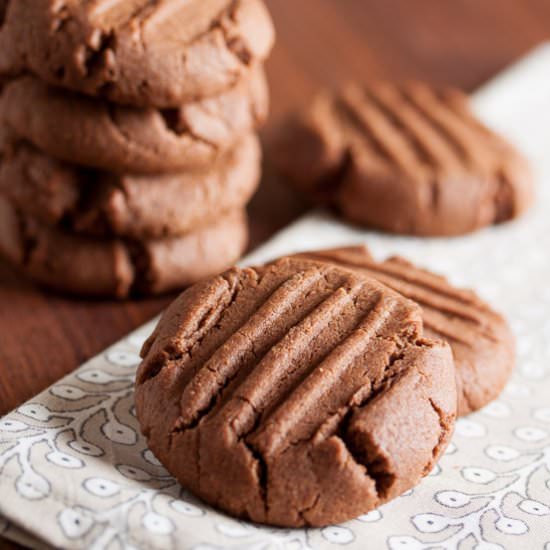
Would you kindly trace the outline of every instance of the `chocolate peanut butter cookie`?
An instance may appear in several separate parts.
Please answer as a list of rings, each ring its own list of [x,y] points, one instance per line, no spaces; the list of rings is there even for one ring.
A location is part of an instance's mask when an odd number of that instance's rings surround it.
[[[115,235],[137,239],[148,239],[182,235],[214,222],[226,212],[243,208],[257,187],[260,175],[260,147],[256,136],[250,134],[208,168],[200,171],[158,175],[119,175],[82,169],[74,165],[55,160],[31,146],[19,143],[5,152],[0,163],[0,195],[6,196],[22,212],[48,225],[60,225],[69,231],[104,237]]]
[[[415,266],[402,258],[394,257],[382,262],[375,262],[365,247],[350,247],[317,251],[299,254],[299,258],[326,262],[350,269],[359,274],[374,278],[420,305],[422,309],[424,332],[427,337],[445,340],[450,344],[454,356],[458,397],[458,415],[464,415],[479,409],[498,397],[508,380],[515,364],[515,347],[513,335],[505,319],[471,291],[453,287],[445,278]]]
[[[13,81],[5,87],[0,97],[0,121],[3,126],[3,140],[26,140],[53,157],[77,164],[119,173],[164,173],[199,168],[213,161],[259,125],[266,117],[268,106],[268,93],[263,69],[257,69],[249,77],[221,95],[185,104],[177,108],[165,110],[123,107],[51,87],[36,78],[26,76]]]
[[[233,85],[269,54],[274,40],[274,32],[270,16],[261,0],[98,0],[92,2],[77,0],[3,0],[4,12],[0,27],[0,74],[13,76],[24,73],[32,73],[49,83],[120,103],[144,107],[179,107],[182,103],[221,93]]]
[[[155,294],[182,288],[203,278],[219,272],[236,261],[244,251],[247,239],[247,226],[244,213],[240,211],[230,213],[213,224],[181,237],[143,241],[124,241],[119,239],[101,240],[82,237],[50,228],[22,215],[6,200],[0,197],[0,254],[17,266],[34,281],[62,292],[93,296],[108,296],[123,298],[131,293],[144,294]]]
[[[423,338],[420,307],[377,282],[332,265],[285,259],[264,267],[231,270],[187,289],[168,309],[142,350],[143,361],[137,373],[136,392],[137,416],[150,448],[182,485],[210,503],[238,517],[281,526],[323,525],[348,519],[371,510],[415,485],[432,467],[446,447],[452,431],[456,409],[453,357],[447,344]]]
[[[380,83],[364,88],[352,84],[336,95],[326,93],[318,96],[309,109],[287,121],[274,148],[274,157],[281,170],[299,188],[316,200],[334,205],[349,221],[391,232],[422,235],[453,235],[465,233],[519,216],[532,202],[532,182],[530,169],[522,156],[500,137],[481,124],[470,111],[467,98],[455,89],[436,90],[420,83],[398,85]]]

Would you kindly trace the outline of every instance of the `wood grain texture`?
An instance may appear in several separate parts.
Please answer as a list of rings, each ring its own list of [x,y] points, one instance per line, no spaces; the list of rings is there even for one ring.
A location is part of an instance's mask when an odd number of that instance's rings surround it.
[[[305,103],[320,86],[335,86],[348,79],[365,80],[380,77],[395,79],[420,78],[436,83],[450,83],[470,91],[539,42],[550,37],[550,3],[546,0],[459,0],[452,1],[428,0],[268,0],[278,30],[278,43],[267,68],[273,97],[271,125],[290,108]],[[32,287],[6,265],[0,265],[0,414],[5,413],[32,396],[160,311],[174,296],[121,303],[68,299],[47,294]],[[267,166],[262,187],[250,206],[252,246],[256,245],[303,212],[305,206],[291,191],[287,190]],[[262,134],[269,138],[269,124]]]

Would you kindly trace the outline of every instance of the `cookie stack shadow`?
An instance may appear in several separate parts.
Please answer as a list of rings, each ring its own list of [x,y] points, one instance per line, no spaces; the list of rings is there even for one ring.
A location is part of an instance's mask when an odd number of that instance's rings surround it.
[[[52,2],[9,2],[0,31],[0,72],[4,78],[0,107],[2,161],[0,168],[0,253],[36,282],[62,292],[123,298],[132,295],[155,294],[178,289],[221,271],[236,262],[246,248],[248,233],[246,206],[260,181],[261,153],[256,132],[267,116],[269,98],[263,64],[275,40],[271,20],[261,0],[148,4],[140,10],[137,2],[96,2],[91,5],[66,7],[65,11],[56,12]]]

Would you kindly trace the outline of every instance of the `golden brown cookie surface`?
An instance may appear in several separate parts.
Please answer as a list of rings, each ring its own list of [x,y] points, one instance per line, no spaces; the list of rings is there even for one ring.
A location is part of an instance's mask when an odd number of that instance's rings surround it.
[[[97,239],[80,236],[48,227],[19,212],[5,199],[0,196],[0,253],[32,280],[49,288],[70,294],[124,298],[132,293],[143,294],[156,294],[183,288],[203,278],[219,272],[236,261],[242,255],[247,243],[247,226],[245,213],[241,211],[231,212],[210,225],[180,237],[147,240]]]
[[[50,226],[60,226],[69,231],[97,237],[117,236],[138,239],[148,239],[183,235],[216,221],[227,212],[243,208],[257,187],[260,176],[260,146],[256,136],[249,135],[211,165],[200,171],[155,175],[111,174],[84,169],[49,157],[31,146],[23,144],[15,145],[5,152],[0,163],[0,195],[4,195],[23,212]]]
[[[496,399],[508,381],[515,364],[515,340],[506,320],[473,292],[452,286],[445,278],[415,266],[402,258],[394,257],[382,262],[376,262],[365,247],[344,248],[314,251],[297,255],[303,258],[331,263],[375,279],[419,304],[422,308],[424,331],[428,337],[447,341],[452,349],[456,368],[458,397],[458,415],[464,415],[479,409]]]
[[[525,211],[532,201],[532,181],[530,169],[523,157],[501,138],[482,125],[471,112],[466,97],[455,89],[438,90],[421,83],[397,85],[382,82],[366,87],[351,85],[334,95],[326,93],[318,96],[309,109],[292,118],[282,130],[274,154],[282,172],[310,197],[335,206],[345,218],[356,223],[394,233],[425,235],[457,235],[515,218]]]
[[[98,0],[89,3],[78,0],[7,0],[0,32],[0,74],[11,76],[29,72],[52,84],[124,104],[146,107],[178,107],[185,102],[218,94],[232,86],[256,64],[267,57],[274,41],[274,30],[269,14],[261,0]]]
[[[143,362],[138,371],[136,390],[137,415],[150,448],[182,485],[210,503],[234,515],[260,522],[286,526],[321,525],[342,521],[368,511],[408,489],[429,472],[449,440],[457,410],[453,363],[448,345],[423,338],[419,307],[385,287],[343,269],[316,263],[285,259],[265,267],[232,270],[188,289],[168,309],[142,350]]]
[[[245,80],[218,96],[190,102],[173,109],[138,108],[126,107],[72,93],[49,86],[33,77],[22,77],[7,84],[0,96],[0,119],[5,142],[25,140],[52,157],[85,166],[118,173],[147,174],[170,173],[185,170],[201,168],[213,162],[264,121],[268,107],[268,93],[263,70],[257,69]]]

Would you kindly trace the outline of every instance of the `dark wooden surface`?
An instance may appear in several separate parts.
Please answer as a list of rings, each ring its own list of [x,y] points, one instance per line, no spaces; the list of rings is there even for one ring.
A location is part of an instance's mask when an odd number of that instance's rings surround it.
[[[268,0],[278,31],[278,42],[268,66],[272,93],[272,122],[292,106],[305,102],[320,85],[333,86],[347,79],[365,80],[376,77],[396,79],[419,78],[438,83],[449,83],[471,91],[542,40],[550,38],[550,1],[543,0]],[[160,311],[170,300],[171,296],[123,303],[64,299],[32,288],[7,266],[0,264],[0,415],[26,400],[110,344]],[[268,172],[260,191],[250,208],[253,247],[297,216],[305,207]],[[269,135],[269,124],[263,134]]]

